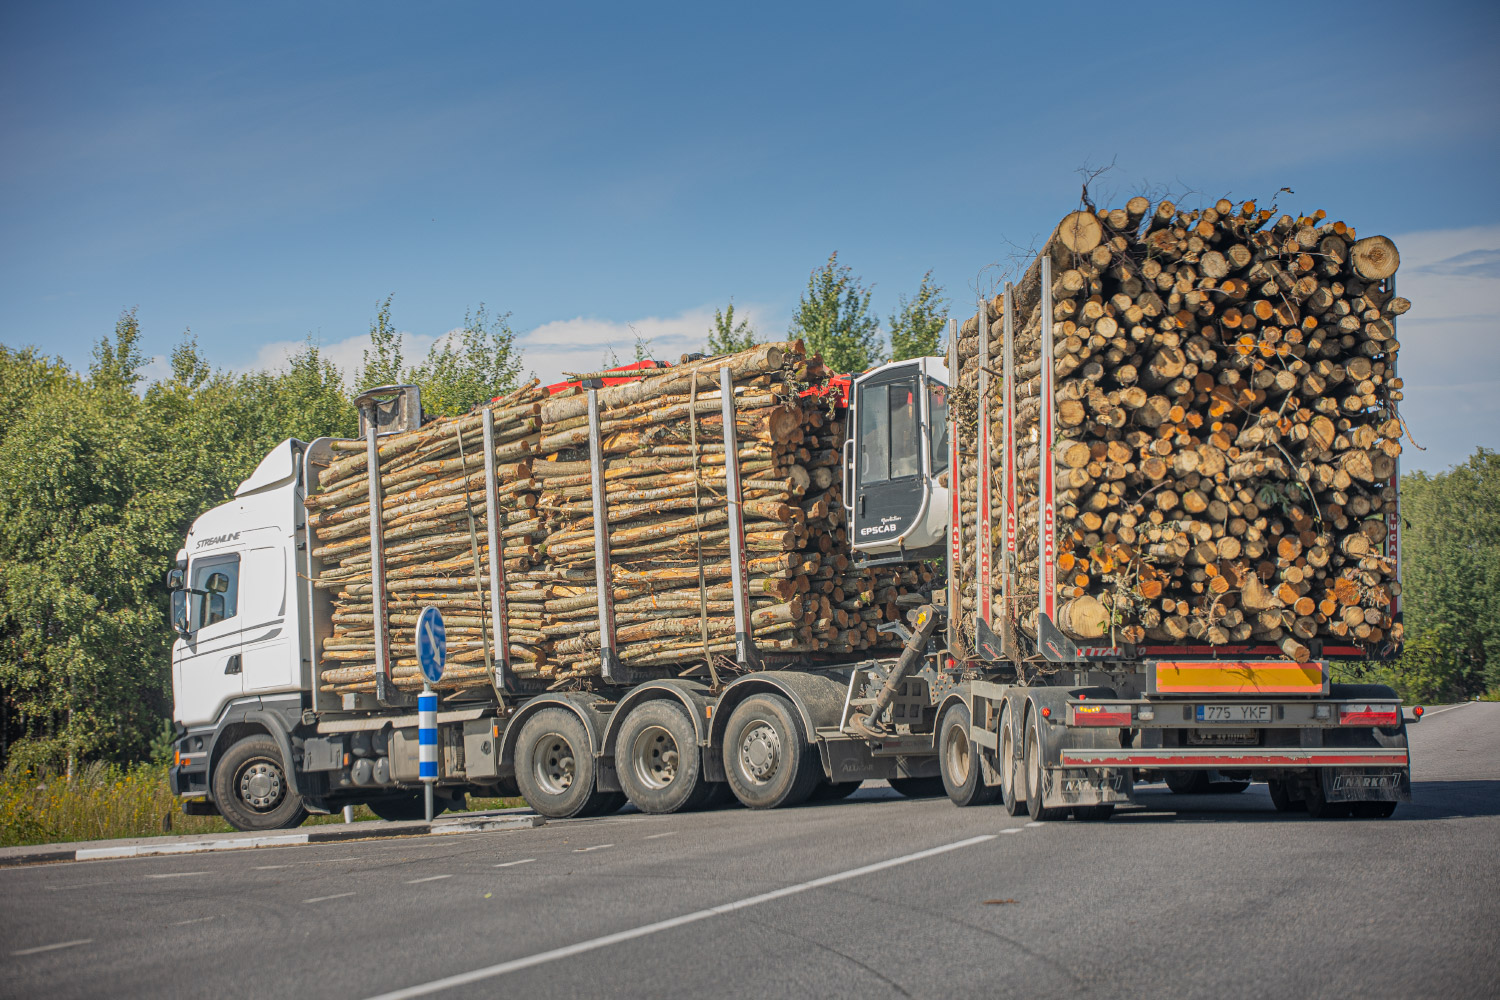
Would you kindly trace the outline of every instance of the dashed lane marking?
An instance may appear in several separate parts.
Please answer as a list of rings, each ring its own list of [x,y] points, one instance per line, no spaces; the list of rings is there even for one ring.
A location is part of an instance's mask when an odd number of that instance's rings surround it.
[[[677,830],[660,833],[646,836],[644,839],[657,839],[672,836],[677,834]]]
[[[493,867],[504,868],[530,863],[538,860],[534,858],[527,858],[493,865]]]
[[[206,875],[211,873],[204,871],[198,871],[196,872],[185,872],[163,873],[147,875],[146,878],[155,879],[160,879],[191,876]]]
[[[406,884],[411,885],[451,878],[451,874],[441,874],[406,881]]]
[[[74,947],[91,943],[93,939],[79,939],[13,951],[11,952],[11,956],[25,956]]]
[[[303,904],[310,904],[315,903],[352,896],[356,894],[354,891],[318,897],[315,897],[303,900]]]
[[[1016,834],[1021,832],[1021,828],[1009,828],[1001,831],[1000,830],[1001,834]]]
[[[1030,821],[1025,824],[1025,828],[1030,828],[1039,827],[1045,825],[1044,821]]]
[[[993,840],[996,835],[986,834],[829,875],[731,902],[520,958],[379,995],[370,1000],[407,1000],[478,982],[523,969],[533,967],[693,923],[807,891]]]
[[[596,845],[575,850],[574,853],[585,853],[602,849],[607,849],[616,845],[610,844],[604,844],[602,845]]]
[[[182,926],[200,923],[214,920],[217,916],[209,916],[205,917],[191,919],[174,922],[171,926]]]

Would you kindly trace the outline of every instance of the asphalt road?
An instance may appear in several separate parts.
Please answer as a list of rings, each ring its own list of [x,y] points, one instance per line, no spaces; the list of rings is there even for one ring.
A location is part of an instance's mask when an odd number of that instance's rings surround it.
[[[1241,795],[1176,797],[1157,785],[1107,824],[1014,820],[997,807],[959,810],[945,800],[911,801],[874,786],[843,802],[761,814],[735,808],[665,818],[628,813],[517,832],[98,862],[0,870],[0,995],[20,997],[165,996],[364,998],[417,986],[436,996],[844,997],[1241,996],[1493,997],[1500,982],[1500,704],[1469,704],[1433,713],[1412,731],[1415,801],[1388,820],[1321,821],[1275,814],[1262,784]]]

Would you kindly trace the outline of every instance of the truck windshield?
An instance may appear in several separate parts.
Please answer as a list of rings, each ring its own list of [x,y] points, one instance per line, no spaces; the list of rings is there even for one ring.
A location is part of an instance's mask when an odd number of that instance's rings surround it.
[[[898,381],[862,387],[859,402],[860,478],[865,484],[915,476],[921,472],[920,417],[916,382],[910,378]]]

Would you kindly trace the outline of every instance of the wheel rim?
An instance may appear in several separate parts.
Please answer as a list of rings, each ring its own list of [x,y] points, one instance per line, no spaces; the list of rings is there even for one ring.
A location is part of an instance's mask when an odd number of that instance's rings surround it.
[[[663,727],[653,725],[645,728],[634,738],[631,750],[632,767],[636,779],[646,787],[656,790],[664,789],[671,785],[677,776],[681,753],[671,733]]]
[[[782,750],[779,735],[769,723],[759,722],[746,729],[741,741],[740,758],[745,775],[757,784],[766,784],[778,771]]]
[[[963,725],[951,725],[949,729],[945,757],[949,773],[955,785],[962,786],[968,782],[972,760],[972,752],[967,732]]]
[[[1041,801],[1040,774],[1036,738],[1029,732],[1025,745],[1025,761],[1027,796],[1029,802],[1035,803],[1038,807]]]
[[[284,774],[278,762],[268,757],[256,757],[247,762],[240,772],[238,782],[238,790],[241,801],[254,810],[264,812],[273,810],[285,797],[286,785]]]
[[[1014,799],[1015,795],[1015,781],[1013,761],[1013,739],[1008,718],[1004,718],[1001,724],[1001,747],[999,763],[1002,791],[1005,796]]]
[[[551,733],[542,737],[536,745],[536,751],[533,756],[533,778],[536,784],[544,793],[555,796],[565,794],[571,787],[575,773],[575,758],[571,745],[561,734]]]

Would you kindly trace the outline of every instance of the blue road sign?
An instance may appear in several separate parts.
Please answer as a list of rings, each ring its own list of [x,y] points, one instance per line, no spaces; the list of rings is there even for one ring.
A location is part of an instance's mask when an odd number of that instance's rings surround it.
[[[429,684],[436,684],[441,680],[446,660],[446,634],[441,614],[437,608],[428,606],[420,613],[416,628],[416,644],[419,662],[423,676]]]

